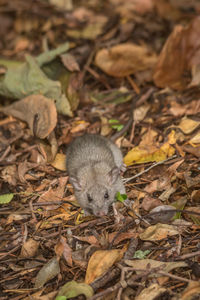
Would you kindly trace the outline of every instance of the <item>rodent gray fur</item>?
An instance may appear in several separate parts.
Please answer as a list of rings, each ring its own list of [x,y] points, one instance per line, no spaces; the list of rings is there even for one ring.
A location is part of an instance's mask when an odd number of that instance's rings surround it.
[[[75,139],[67,148],[66,159],[67,170],[70,182],[74,188],[75,196],[81,207],[83,208],[86,215],[91,214],[98,216],[107,215],[109,207],[115,200],[115,196],[118,191],[122,194],[126,194],[124,185],[120,176],[120,172],[123,168],[123,158],[120,150],[113,142],[102,136],[94,134],[86,134]]]

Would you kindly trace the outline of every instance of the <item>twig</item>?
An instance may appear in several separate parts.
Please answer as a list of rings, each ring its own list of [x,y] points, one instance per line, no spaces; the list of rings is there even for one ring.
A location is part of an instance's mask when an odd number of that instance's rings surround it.
[[[124,181],[123,179],[124,183],[126,183],[132,180],[133,179],[137,178],[138,177],[139,177],[153,168],[166,162],[177,157],[177,155],[173,155],[175,156],[170,157],[165,160],[157,162],[152,165],[143,171],[142,171],[139,173],[129,178],[126,178]]]
[[[183,255],[175,258],[175,260],[184,260],[188,258],[190,258],[196,256],[200,256],[200,251],[195,251],[197,252],[194,252],[186,254]]]
[[[191,280],[181,277],[174,275],[171,274],[163,271],[158,271],[159,274],[170,277],[171,278],[179,280],[184,282],[191,283],[189,282],[193,282],[195,281]]]

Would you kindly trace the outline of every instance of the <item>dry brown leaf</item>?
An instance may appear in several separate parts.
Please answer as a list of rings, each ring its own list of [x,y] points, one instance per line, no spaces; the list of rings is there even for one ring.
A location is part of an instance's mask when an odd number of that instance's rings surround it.
[[[83,120],[76,120],[72,125],[72,127],[71,132],[73,133],[77,133],[77,132],[85,130],[90,124],[90,123]]]
[[[187,287],[183,292],[181,296],[181,300],[191,300],[196,298],[197,299],[199,298],[200,292],[200,282],[198,281],[193,281],[193,282],[191,281],[188,285]]]
[[[199,158],[200,158],[200,146],[196,147],[194,147],[190,145],[183,145],[183,147],[182,147],[184,151],[192,154]]]
[[[42,139],[46,138],[53,130],[57,123],[57,113],[55,105],[53,100],[47,98],[41,95],[31,95],[21,100],[15,102],[11,105],[0,109],[6,114],[8,114],[20,119],[28,123],[30,129],[32,134]]]
[[[132,17],[136,14],[140,14],[142,15],[149,12],[153,10],[154,4],[152,0],[131,0],[127,1],[121,0],[110,0],[110,1],[115,8],[115,11],[123,17],[128,18],[134,18]]]
[[[170,87],[178,90],[182,90],[188,86],[193,76],[191,84],[193,85],[199,85],[200,81],[199,71],[200,59],[200,41],[199,37],[200,33],[200,17],[196,17],[186,28],[181,25],[176,26],[166,42],[160,54],[156,68],[154,74],[154,81],[157,86],[162,87]],[[186,72],[191,72],[191,76],[185,76]]]
[[[142,208],[147,211],[148,211],[160,205],[162,205],[162,203],[157,197],[156,199],[151,197],[147,194],[142,201],[141,208]]]
[[[189,144],[193,145],[194,144],[200,144],[200,132],[197,133],[197,134],[192,137],[189,141]]]
[[[30,238],[30,239],[26,241],[23,245],[21,250],[20,257],[24,258],[28,258],[33,257],[35,256],[38,250],[39,244],[40,243],[36,241]]]
[[[158,224],[151,226],[148,227],[144,232],[140,234],[140,238],[141,240],[156,241],[164,239],[168,237],[169,236],[171,236],[179,234],[178,229],[177,231],[176,227],[171,225],[158,223]]]
[[[72,72],[75,71],[80,71],[80,68],[74,56],[68,53],[64,54],[62,54],[61,57],[62,62],[67,69]]]
[[[157,297],[162,297],[162,294],[166,292],[166,288],[163,287],[156,283],[153,283],[155,284],[151,284],[148,288],[143,289],[141,293],[139,295],[135,297],[135,300],[152,300],[156,298]]]
[[[44,192],[40,197],[37,202],[50,202],[61,201],[64,195],[65,189],[66,184],[68,180],[68,177],[61,177],[59,178],[58,179],[58,185],[54,190],[51,186],[49,189],[49,190]],[[59,207],[59,205],[53,205],[53,204],[45,207],[45,210],[50,210],[55,209]]]
[[[177,101],[173,100],[171,101],[170,102],[170,107],[169,112],[176,117],[184,115],[190,115],[195,114],[200,112],[200,100],[194,100],[183,106],[182,104],[177,103]]]
[[[149,104],[145,104],[139,107],[134,109],[134,114],[133,112],[134,116],[133,119],[136,123],[142,121],[145,117],[150,108],[150,105]]]
[[[151,216],[147,216],[148,222],[150,217],[151,224],[153,221],[153,224],[160,222],[161,223],[166,223],[171,222],[176,213],[175,211],[175,207],[174,207],[170,205],[161,205],[154,208],[150,211]],[[174,212],[171,211],[174,210]]]
[[[17,183],[18,178],[17,169],[16,165],[12,165],[8,166],[5,166],[1,173],[1,177],[4,181],[9,183],[11,185],[15,186]]]
[[[138,71],[142,71],[148,69],[153,69],[157,60],[157,56],[153,53],[145,46],[140,46],[135,44],[125,43],[124,44],[120,44],[113,47],[109,49],[102,49],[97,52],[95,59],[95,64],[107,74],[116,77],[122,77],[127,76],[134,73]]]
[[[91,257],[89,261],[86,273],[85,282],[85,283],[89,284],[93,282],[95,279],[99,277],[109,269],[115,262],[120,260],[122,258],[123,254],[123,250],[120,250],[114,249],[112,250],[100,250],[95,252]]]
[[[198,175],[194,177],[192,177],[192,173],[190,172],[186,172],[185,171],[184,176],[186,183],[187,187],[190,188],[194,186],[199,185],[200,181],[200,175]]]
[[[97,239],[94,235],[89,235],[91,236],[84,236],[86,237],[82,236],[72,236],[78,240],[89,243],[89,244],[94,245],[99,245],[99,241]]]
[[[191,133],[199,126],[200,122],[200,121],[195,121],[191,119],[185,118],[183,118],[178,126],[178,128],[180,128],[184,133],[185,134],[189,134]]]
[[[193,201],[200,204],[200,190],[195,190],[193,191],[192,192],[191,197],[192,201]]]
[[[56,245],[55,248],[55,252],[59,258],[61,258],[62,254],[65,259],[68,265],[72,267],[72,250],[68,244],[66,238],[62,236],[61,236],[59,241]]]
[[[182,261],[175,262],[166,262],[150,259],[146,258],[148,259],[130,260],[125,260],[125,263],[129,266],[135,268],[136,270],[138,269],[141,271],[136,271],[137,275],[138,274],[142,271],[146,271],[149,266],[151,267],[149,268],[158,268],[162,267],[162,271],[169,272],[174,269],[181,267],[186,267],[188,266],[186,262]],[[162,275],[156,274],[156,275],[157,277]],[[151,274],[154,276],[155,276],[155,274]]]
[[[35,288],[39,288],[43,287],[43,286],[46,282],[50,280],[56,276],[60,273],[60,268],[59,263],[56,257],[54,257],[47,262],[40,270],[37,275],[35,281]]]
[[[66,155],[61,153],[57,153],[55,158],[53,162],[51,162],[51,165],[55,168],[62,171],[66,171]]]
[[[35,163],[29,163],[31,162],[23,161],[25,162],[20,162],[18,165],[18,175],[19,179],[22,183],[26,183],[26,178],[27,180],[26,175],[27,171],[31,170],[32,169],[33,169],[39,165]]]
[[[187,220],[191,221],[192,220],[194,224],[199,225],[200,225],[200,216],[187,213],[184,213],[185,217],[186,215]],[[187,210],[193,212],[199,213],[200,215],[200,207],[188,207]]]

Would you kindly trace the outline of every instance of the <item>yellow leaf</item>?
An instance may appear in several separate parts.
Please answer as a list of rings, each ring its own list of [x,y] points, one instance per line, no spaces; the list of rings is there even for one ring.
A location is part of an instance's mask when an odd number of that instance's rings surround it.
[[[168,157],[170,157],[174,155],[175,151],[175,149],[170,145],[175,144],[176,141],[175,132],[173,131],[172,130],[168,136],[168,141],[161,146],[155,146],[151,144],[147,144],[146,146],[142,145],[144,146],[138,145],[140,146],[135,147],[127,153],[127,154],[124,158],[124,162],[127,166],[131,165],[135,163],[139,164],[140,163],[145,163],[154,161],[158,162],[164,160]]]
[[[53,162],[51,162],[51,165],[55,168],[62,171],[66,171],[66,156],[65,154],[57,153],[55,158]]]

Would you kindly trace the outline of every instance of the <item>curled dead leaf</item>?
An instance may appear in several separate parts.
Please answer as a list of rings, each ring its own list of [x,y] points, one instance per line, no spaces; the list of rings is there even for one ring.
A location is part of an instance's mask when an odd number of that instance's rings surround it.
[[[113,47],[109,49],[102,49],[98,51],[95,60],[95,64],[106,73],[112,76],[117,77],[122,77],[127,76],[134,73],[138,71],[142,71],[148,69],[153,69],[157,61],[157,56],[153,53],[145,46],[140,46],[135,44],[126,43],[120,44]]]
[[[20,257],[24,258],[28,258],[33,257],[36,255],[39,245],[39,242],[36,241],[32,239],[30,239],[26,241],[23,245],[21,251]]]
[[[6,114],[11,115],[23,121],[27,122],[31,130],[32,134],[42,139],[46,138],[53,130],[57,123],[57,113],[55,105],[53,100],[49,99],[42,95],[31,95],[19,101],[17,101],[11,105],[0,109]]]
[[[200,41],[199,37],[200,33],[200,17],[198,16],[186,27],[179,25],[176,26],[166,42],[159,56],[157,65],[155,69],[154,76],[154,81],[157,86],[162,87],[170,87],[178,90],[182,90],[188,86],[195,86],[199,85],[200,81],[200,74],[199,70],[200,58],[200,53],[199,49],[200,45]],[[186,73],[190,76],[185,76]]]

